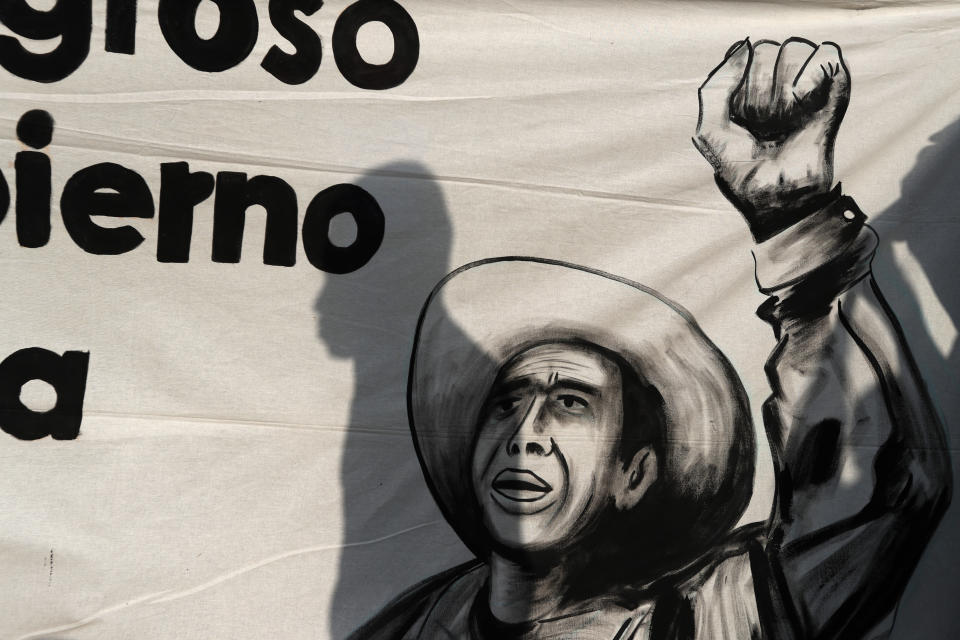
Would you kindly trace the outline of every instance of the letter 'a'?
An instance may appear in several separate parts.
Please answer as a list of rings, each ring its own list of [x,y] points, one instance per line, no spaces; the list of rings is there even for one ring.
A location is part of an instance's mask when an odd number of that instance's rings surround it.
[[[0,363],[0,429],[21,440],[36,440],[49,435],[58,440],[71,440],[77,438],[82,420],[82,414],[89,360],[89,352],[67,351],[62,355],[37,347],[18,350]],[[43,380],[56,390],[57,400],[55,406],[47,412],[33,411],[23,404],[20,395],[22,386],[32,380]]]

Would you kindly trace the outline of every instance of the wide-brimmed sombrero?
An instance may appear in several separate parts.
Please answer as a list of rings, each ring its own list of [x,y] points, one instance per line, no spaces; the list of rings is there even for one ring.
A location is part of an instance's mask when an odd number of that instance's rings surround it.
[[[465,543],[482,558],[489,549],[471,484],[471,456],[481,409],[501,367],[516,354],[533,345],[551,341],[575,341],[591,343],[620,355],[643,379],[659,391],[664,400],[666,424],[657,488],[659,514],[652,526],[667,528],[659,538],[673,541],[691,551],[711,545],[727,533],[741,515],[752,491],[755,440],[746,393],[732,366],[685,310],[651,289],[606,273],[558,261],[514,257],[483,260],[459,268],[438,284],[424,305],[417,329],[408,383],[408,411],[415,443],[427,481],[443,513]]]

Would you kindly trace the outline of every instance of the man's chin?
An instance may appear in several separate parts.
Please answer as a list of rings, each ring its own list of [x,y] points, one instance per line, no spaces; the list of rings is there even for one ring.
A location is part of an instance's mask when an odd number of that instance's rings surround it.
[[[522,566],[529,570],[536,571],[539,567],[545,570],[556,566],[561,560],[566,545],[552,539],[537,539],[519,538],[515,536],[505,536],[494,533],[492,542],[491,549],[497,556],[503,559]]]
[[[561,545],[557,533],[550,525],[551,518],[543,510],[534,514],[515,514],[493,507],[498,512],[485,518],[488,531],[496,544],[497,551],[506,557],[528,557],[526,556],[554,553]]]

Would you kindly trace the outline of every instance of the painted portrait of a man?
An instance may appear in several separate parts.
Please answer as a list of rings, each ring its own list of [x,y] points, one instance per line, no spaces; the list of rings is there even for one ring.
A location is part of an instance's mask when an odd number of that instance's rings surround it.
[[[352,636],[361,638],[719,640],[888,637],[899,597],[950,499],[951,481],[943,431],[907,343],[870,270],[877,239],[855,202],[833,181],[833,144],[850,96],[850,78],[838,46],[794,38],[783,43],[745,40],[734,45],[700,89],[700,115],[693,143],[714,169],[717,185],[744,217],[755,241],[756,284],[767,299],[758,311],[778,341],[765,367],[772,393],[763,406],[764,425],[776,470],[776,496],[768,520],[736,528],[752,493],[757,446],[748,398],[734,367],[681,306],[644,285],[579,265],[529,257],[498,258],[467,264],[445,278],[427,300],[418,325],[408,383],[408,408],[413,437],[428,484],[446,519],[477,558],[411,588]]]

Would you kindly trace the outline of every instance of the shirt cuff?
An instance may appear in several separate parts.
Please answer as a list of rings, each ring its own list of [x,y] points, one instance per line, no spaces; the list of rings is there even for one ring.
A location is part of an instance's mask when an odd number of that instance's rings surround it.
[[[869,271],[869,262],[877,243],[875,235],[865,223],[866,217],[850,196],[842,196],[830,204],[806,217],[767,240],[756,245],[753,251],[756,281],[761,292],[768,294],[789,287],[793,287],[810,278],[813,273],[827,265],[841,260],[859,265],[860,269],[844,270],[851,281],[858,279]]]

